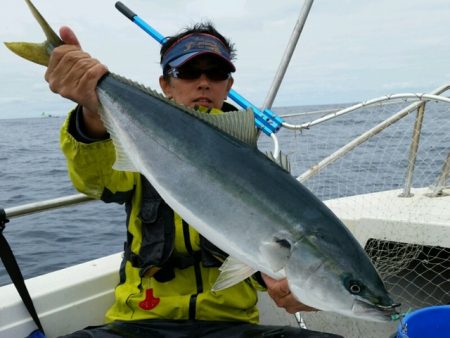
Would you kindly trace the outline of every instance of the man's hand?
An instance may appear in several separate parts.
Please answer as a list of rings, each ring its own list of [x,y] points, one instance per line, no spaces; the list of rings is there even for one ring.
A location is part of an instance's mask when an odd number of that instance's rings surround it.
[[[289,313],[293,314],[300,311],[317,311],[317,309],[308,306],[298,301],[293,295],[290,291],[288,286],[287,279],[276,280],[262,273],[262,277],[267,287],[267,291],[270,296],[278,306],[283,308]]]
[[[101,136],[106,132],[98,114],[99,103],[95,89],[100,78],[108,72],[108,68],[82,50],[79,42],[73,31],[68,27],[62,27],[60,30],[60,35],[65,44],[54,49],[50,57],[48,68],[45,75],[45,79],[49,84],[50,89],[64,97],[72,100],[79,104],[83,107],[83,111],[85,123],[92,136]]]

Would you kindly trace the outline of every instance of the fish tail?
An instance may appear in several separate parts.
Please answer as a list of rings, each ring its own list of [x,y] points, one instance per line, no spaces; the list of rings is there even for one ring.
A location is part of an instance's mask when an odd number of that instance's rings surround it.
[[[16,42],[5,42],[6,47],[16,54],[30,61],[46,66],[48,65],[50,54],[54,48],[63,44],[63,42],[49,25],[30,0],[25,0],[35,18],[43,30],[47,38],[47,40],[42,43]]]

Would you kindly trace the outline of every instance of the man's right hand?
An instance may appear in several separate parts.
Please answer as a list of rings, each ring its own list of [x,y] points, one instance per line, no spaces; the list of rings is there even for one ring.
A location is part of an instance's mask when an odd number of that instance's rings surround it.
[[[108,72],[108,68],[82,50],[77,38],[73,31],[68,27],[62,27],[60,30],[60,35],[65,44],[54,49],[50,57],[48,68],[45,75],[45,79],[49,84],[50,89],[54,92],[77,103],[83,107],[84,121],[87,133],[92,137],[103,137],[106,131],[98,113],[99,103],[95,89],[100,78]]]

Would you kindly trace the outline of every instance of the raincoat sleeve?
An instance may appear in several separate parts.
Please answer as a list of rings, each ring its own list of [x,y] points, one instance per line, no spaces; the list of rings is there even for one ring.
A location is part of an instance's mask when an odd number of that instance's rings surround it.
[[[136,177],[135,173],[126,172],[113,170],[112,167],[115,161],[115,149],[111,139],[83,141],[83,137],[77,134],[76,122],[78,109],[77,108],[70,112],[60,131],[60,146],[67,160],[67,164],[69,176],[75,187],[79,191],[91,197],[104,200],[106,202],[116,202],[123,203],[130,197],[135,185]]]
[[[251,276],[250,280],[255,289],[259,291],[267,291],[267,287],[262,277],[260,272],[256,272],[253,276]]]

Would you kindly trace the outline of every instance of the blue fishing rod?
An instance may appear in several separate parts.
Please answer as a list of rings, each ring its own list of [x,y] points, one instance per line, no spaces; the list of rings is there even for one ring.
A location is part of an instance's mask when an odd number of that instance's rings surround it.
[[[265,109],[262,111],[238,93],[235,90],[231,89],[228,94],[229,97],[244,109],[252,108],[254,114],[256,127],[263,131],[266,135],[270,136],[279,130],[284,120],[269,109]],[[155,29],[143,20],[135,13],[121,2],[119,1],[114,5],[119,11],[153,38],[162,45],[168,40]]]

